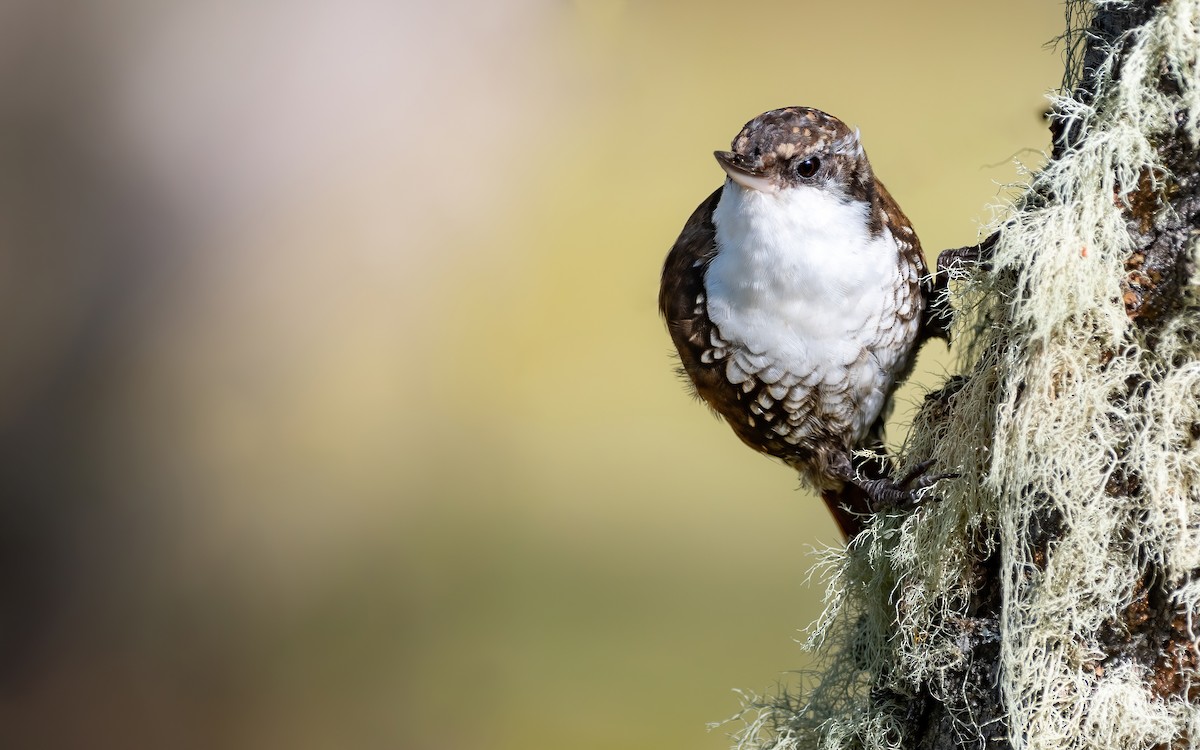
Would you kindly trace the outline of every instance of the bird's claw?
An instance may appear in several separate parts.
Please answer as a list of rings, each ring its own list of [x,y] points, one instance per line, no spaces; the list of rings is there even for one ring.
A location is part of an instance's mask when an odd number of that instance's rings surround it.
[[[872,512],[878,512],[890,509],[910,509],[920,502],[920,492],[942,480],[955,478],[960,475],[954,473],[928,474],[929,469],[936,463],[931,459],[918,464],[898,481],[888,478],[858,481],[858,484],[867,495]]]
[[[995,232],[977,245],[946,249],[939,254],[936,261],[936,268],[939,279],[944,278],[952,273],[974,265],[980,266],[986,269],[990,267],[990,263],[995,253],[995,249],[999,238],[999,233]]]

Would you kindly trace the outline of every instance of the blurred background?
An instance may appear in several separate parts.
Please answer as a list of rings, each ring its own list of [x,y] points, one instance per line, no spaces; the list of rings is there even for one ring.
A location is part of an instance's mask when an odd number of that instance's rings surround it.
[[[712,157],[756,113],[792,103],[821,107],[860,127],[873,163],[920,233],[928,252],[973,242],[1022,164],[1036,166],[1047,143],[1042,94],[1060,82],[1059,2],[628,2],[621,0],[261,0],[6,1],[0,5],[0,310],[7,321],[0,351],[0,743],[4,748],[726,748],[728,729],[705,730],[738,710],[737,688],[763,692],[808,662],[795,641],[818,611],[822,585],[806,582],[814,546],[839,542],[828,516],[788,469],[752,453],[685,393],[655,306],[660,263],[690,212],[724,177]],[[933,344],[899,398],[892,439],[951,359]]]

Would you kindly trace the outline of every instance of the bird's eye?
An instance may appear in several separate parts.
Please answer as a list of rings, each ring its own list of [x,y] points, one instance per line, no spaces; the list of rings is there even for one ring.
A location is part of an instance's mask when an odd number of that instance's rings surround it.
[[[795,170],[798,176],[802,178],[811,178],[816,174],[820,167],[821,163],[819,158],[815,157],[811,157],[801,161],[796,165]]]

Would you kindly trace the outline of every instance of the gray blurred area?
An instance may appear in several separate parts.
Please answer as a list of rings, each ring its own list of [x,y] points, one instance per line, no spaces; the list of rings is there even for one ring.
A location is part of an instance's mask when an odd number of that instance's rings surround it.
[[[149,560],[156,533],[145,506],[116,487],[104,447],[119,430],[109,406],[148,315],[146,289],[170,273],[169,255],[159,252],[171,228],[165,206],[116,151],[106,99],[113,92],[114,40],[90,27],[93,20],[64,3],[8,3],[0,20],[0,215],[2,263],[0,303],[7,324],[0,367],[0,438],[5,459],[0,466],[0,607],[0,678],[9,699],[19,704],[68,646],[100,635],[90,626],[100,618],[135,605],[139,587],[131,581]]]
[[[420,126],[410,111],[433,97],[411,56],[424,50],[429,68],[451,72],[456,61],[436,48],[446,35],[478,34],[453,3],[437,10],[384,3],[7,2],[0,13],[0,308],[8,322],[0,368],[0,630],[0,745],[7,747],[268,747],[405,746],[412,731],[403,670],[414,606],[397,557],[384,543],[363,542],[363,533],[409,492],[403,454],[406,417],[395,397],[361,408],[379,413],[373,425],[331,426],[316,446],[301,445],[296,431],[324,431],[319,416],[304,414],[314,390],[345,390],[321,362],[370,345],[372,381],[406,389],[394,325],[411,314],[411,250],[439,209],[439,196],[407,208],[405,193],[382,194],[402,163]],[[368,474],[324,449],[339,440],[368,455]],[[344,342],[366,321],[388,333],[367,343]],[[382,582],[369,585],[360,566],[378,569]]]

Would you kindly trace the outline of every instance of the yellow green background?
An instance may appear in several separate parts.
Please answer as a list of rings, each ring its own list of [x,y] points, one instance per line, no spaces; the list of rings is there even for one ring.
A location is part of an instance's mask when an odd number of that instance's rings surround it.
[[[859,127],[873,166],[910,217],[932,259],[939,249],[972,243],[1024,163],[1036,167],[1047,144],[1043,94],[1060,83],[1059,2],[639,2],[616,0],[194,3],[111,0],[81,8],[22,0],[0,17],[5,205],[0,304],[10,325],[0,375],[0,443],[10,463],[0,480],[1,663],[0,732],[4,747],[478,750],[727,747],[726,729],[704,728],[738,710],[736,688],[764,692],[809,661],[795,642],[818,612],[822,585],[807,580],[815,547],[839,542],[826,512],[787,469],[747,450],[679,383],[655,302],[661,261],[690,212],[724,177],[712,157],[756,113],[786,104],[820,107]],[[934,343],[897,399],[899,423],[950,365],[943,346]]]

